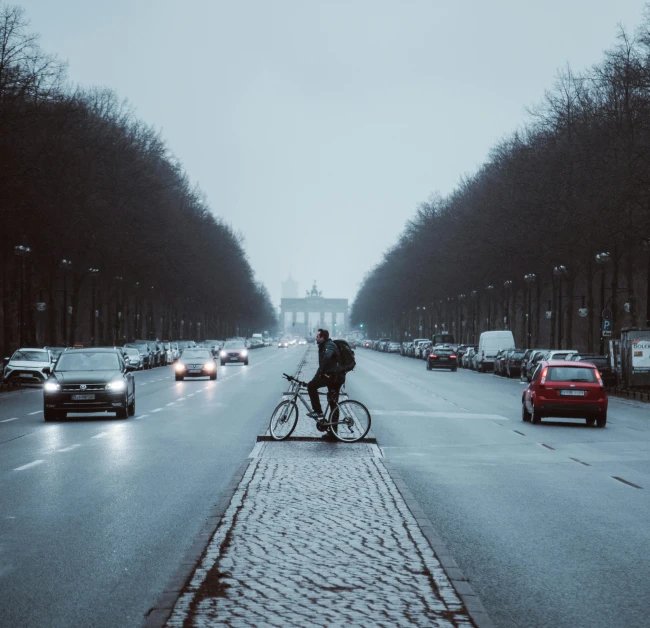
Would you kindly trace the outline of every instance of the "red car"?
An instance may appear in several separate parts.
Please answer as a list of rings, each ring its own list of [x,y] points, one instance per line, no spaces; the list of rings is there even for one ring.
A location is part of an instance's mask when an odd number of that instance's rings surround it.
[[[594,365],[588,362],[578,362],[559,360],[541,361],[533,374],[530,384],[524,391],[522,398],[522,420],[538,423],[545,417],[585,418],[588,426],[596,423],[598,427],[605,427],[607,420],[608,399],[600,372]]]

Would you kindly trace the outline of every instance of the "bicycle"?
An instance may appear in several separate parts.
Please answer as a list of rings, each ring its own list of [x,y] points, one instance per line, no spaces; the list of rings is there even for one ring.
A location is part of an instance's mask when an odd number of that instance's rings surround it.
[[[322,432],[331,430],[337,439],[343,442],[352,443],[363,439],[369,431],[371,426],[371,416],[367,408],[358,401],[348,399],[332,405],[328,393],[318,393],[328,396],[328,406],[323,417],[319,419],[315,418],[317,429]],[[272,438],[279,441],[285,440],[291,436],[297,424],[299,414],[297,401],[300,400],[308,412],[312,411],[311,406],[304,400],[304,393],[300,390],[307,387],[307,383],[284,373],[282,375],[290,382],[296,382],[298,385],[293,393],[292,399],[282,400],[275,409],[271,417],[269,428]]]

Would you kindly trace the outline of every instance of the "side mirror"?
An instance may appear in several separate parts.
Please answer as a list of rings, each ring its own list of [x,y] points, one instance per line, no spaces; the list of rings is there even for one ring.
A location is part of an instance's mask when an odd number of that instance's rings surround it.
[[[48,366],[47,366],[42,369],[42,371],[43,373],[49,375],[51,372],[51,368]]]

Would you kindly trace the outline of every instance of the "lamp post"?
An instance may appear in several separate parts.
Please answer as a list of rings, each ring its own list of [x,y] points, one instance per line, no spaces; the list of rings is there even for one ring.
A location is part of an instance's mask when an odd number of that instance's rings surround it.
[[[14,253],[21,258],[21,273],[20,296],[19,333],[20,343],[21,347],[25,345],[26,341],[24,313],[24,309],[25,297],[24,293],[25,275],[25,259],[31,252],[30,246],[16,245],[14,248]]]
[[[91,335],[91,346],[95,346],[96,320],[98,316],[98,312],[95,307],[96,291],[96,277],[99,273],[99,269],[92,267],[87,270],[91,277],[91,315],[90,319]]]
[[[553,274],[559,278],[558,299],[558,314],[557,318],[558,334],[558,348],[562,350],[563,332],[563,309],[562,305],[563,287],[563,278],[569,273],[565,265],[558,265],[553,268]]]
[[[524,281],[528,284],[527,307],[526,321],[527,337],[527,349],[530,349],[532,344],[531,335],[531,302],[532,284],[536,282],[538,276],[534,273],[529,273],[524,276]]]
[[[115,311],[116,315],[114,324],[113,343],[115,345],[119,344],[119,336],[122,313],[120,309],[119,289],[119,285],[123,282],[123,276],[114,276],[114,281],[117,282],[115,290]]]
[[[472,343],[476,343],[476,331],[477,309],[477,303],[478,291],[474,288],[470,293],[472,300]]]
[[[642,239],[642,249],[648,253],[647,279],[646,296],[646,327],[650,327],[650,238]]]
[[[463,313],[463,302],[466,296],[463,292],[457,296],[457,297],[460,308],[459,321],[459,336],[460,336],[459,340],[461,344],[464,342]]]
[[[70,271],[73,263],[67,259],[61,259],[58,266],[63,269],[63,308],[61,320],[61,328],[62,340],[64,345],[68,345],[67,322],[68,309],[67,300],[67,279],[68,271]]]
[[[513,283],[512,280],[506,280],[503,284],[505,291],[505,307],[504,324],[506,330],[510,328],[509,322],[510,324],[509,311],[509,290]]]
[[[605,267],[608,262],[611,261],[611,254],[608,252],[601,252],[595,255],[595,262],[601,266],[601,285],[600,289],[601,295],[601,318],[605,308]],[[600,354],[604,355],[604,338],[602,334],[602,317],[601,320],[600,343]]]
[[[485,287],[488,293],[488,309],[487,326],[487,330],[491,332],[491,322],[492,300],[492,296],[494,289],[494,285],[491,284]]]

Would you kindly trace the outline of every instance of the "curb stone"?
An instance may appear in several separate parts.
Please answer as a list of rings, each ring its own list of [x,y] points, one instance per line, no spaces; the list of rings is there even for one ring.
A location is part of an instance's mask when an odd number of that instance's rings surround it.
[[[155,604],[147,613],[143,628],[164,628],[183,589],[193,574],[197,565],[203,556],[227,509],[237,489],[254,458],[248,458],[241,462],[224,491],[217,504],[212,507],[203,527],[186,553],[181,562],[179,567],[166,586]]]
[[[416,520],[424,537],[426,538],[443,568],[452,585],[463,602],[471,618],[478,628],[495,628],[494,624],[463,572],[455,561],[450,555],[448,549],[395,467],[388,459],[380,458],[381,462],[391,478],[413,516]]]

